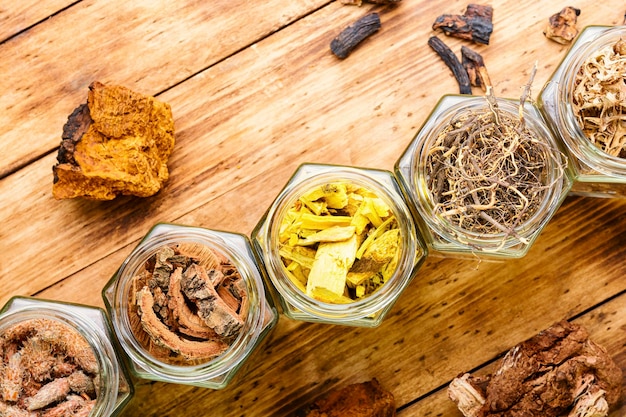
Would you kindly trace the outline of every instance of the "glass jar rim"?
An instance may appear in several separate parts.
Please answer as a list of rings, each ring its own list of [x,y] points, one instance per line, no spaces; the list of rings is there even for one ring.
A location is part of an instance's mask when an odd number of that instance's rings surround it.
[[[523,110],[526,127],[537,134],[537,138],[545,138],[543,150],[548,168],[546,182],[546,192],[532,216],[515,228],[516,236],[510,233],[500,232],[487,234],[475,232],[455,225],[433,212],[434,206],[432,195],[426,184],[427,173],[426,169],[427,149],[433,142],[441,130],[455,118],[472,110],[491,111],[485,96],[448,96],[458,101],[445,106],[442,113],[438,115],[421,137],[411,161],[413,175],[410,179],[417,195],[416,207],[420,215],[431,230],[447,241],[468,249],[472,251],[495,252],[520,245],[527,246],[527,242],[546,224],[550,217],[552,209],[560,200],[566,175],[565,168],[567,163],[564,156],[560,151],[551,133],[538,112],[531,113],[532,104],[525,102]],[[496,100],[499,110],[514,115],[519,115],[520,101],[498,97]]]
[[[359,168],[339,166],[331,166],[328,171],[318,173],[286,186],[277,197],[267,214],[267,233],[263,236],[264,256],[268,269],[268,275],[274,286],[283,298],[294,307],[315,317],[339,323],[346,323],[376,314],[394,301],[398,290],[402,289],[410,279],[416,259],[413,254],[424,251],[417,238],[415,224],[408,208],[403,199],[393,198],[392,190],[381,182],[363,172]],[[278,252],[279,246],[277,242],[280,225],[285,213],[301,196],[314,187],[329,183],[340,183],[348,182],[372,191],[390,207],[397,219],[402,241],[401,248],[402,252],[393,275],[376,291],[364,298],[350,303],[338,304],[325,302],[314,299],[298,289],[286,275]]]
[[[17,309],[0,315],[0,334],[11,327],[28,320],[40,319],[56,321],[76,332],[87,341],[98,363],[98,377],[99,381],[95,405],[90,414],[96,416],[109,416],[115,408],[119,389],[119,376],[122,371],[115,359],[115,350],[107,334],[100,334],[94,327],[93,322],[73,312],[54,307],[52,302],[34,299],[32,303],[36,301],[50,304],[49,306],[29,305],[21,306]]]
[[[592,38],[580,44],[575,45],[570,54],[574,54],[562,73],[562,79],[557,85],[558,105],[555,107],[566,133],[562,137],[568,149],[582,162],[594,170],[608,176],[613,176],[626,179],[626,159],[611,155],[591,142],[581,128],[576,120],[572,104],[576,78],[578,71],[586,60],[594,53],[614,43],[619,39],[626,38],[626,26],[621,26],[604,28]]]
[[[188,226],[175,226],[174,229],[164,231],[146,238],[137,246],[121,265],[116,275],[113,296],[113,307],[111,313],[113,325],[125,350],[134,362],[148,369],[150,373],[161,378],[180,383],[193,383],[221,377],[237,367],[246,357],[262,333],[267,306],[260,274],[245,261],[241,253],[226,242],[220,235],[231,232],[220,232]],[[128,314],[128,303],[127,292],[133,277],[146,260],[164,246],[174,245],[179,243],[195,243],[204,245],[224,256],[231,261],[240,274],[247,287],[249,308],[244,322],[244,326],[235,340],[222,354],[208,361],[189,365],[179,365],[163,362],[152,356],[136,339],[131,329]]]

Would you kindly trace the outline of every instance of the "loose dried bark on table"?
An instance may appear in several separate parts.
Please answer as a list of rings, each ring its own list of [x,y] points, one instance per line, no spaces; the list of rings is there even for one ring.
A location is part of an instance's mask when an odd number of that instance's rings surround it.
[[[43,319],[30,319],[10,327],[0,337],[0,416],[34,416],[88,415],[95,404],[98,396],[98,382],[99,366],[93,350],[85,338],[75,330],[55,320]]]
[[[437,17],[432,26],[433,30],[441,29],[447,35],[452,36],[482,44],[488,45],[493,28],[492,17],[493,19],[493,10],[492,6],[487,5],[469,4],[466,9],[463,15],[459,15],[445,14]]]
[[[81,197],[97,200],[110,200],[119,195],[133,195],[141,197],[148,197],[158,192],[169,177],[167,162],[174,145],[174,124],[170,106],[151,97],[140,94],[121,86],[107,86],[99,82],[94,82],[89,87],[87,102],[76,108],[63,128],[63,135],[57,158],[57,163],[53,168],[53,196],[57,199]]]
[[[382,387],[376,378],[369,381],[349,385],[345,387],[328,392],[320,398],[297,412],[295,417],[394,417],[396,413],[395,400],[393,394]]]
[[[129,314],[134,336],[154,357],[163,362],[182,365],[191,365],[208,361],[220,356],[234,341],[243,329],[249,306],[246,284],[236,268],[223,256],[202,245],[183,244],[176,246],[164,246],[145,263],[145,268],[136,274],[132,290],[129,294]]]
[[[467,73],[472,86],[480,87],[483,91],[487,91],[487,87],[492,86],[483,58],[479,53],[463,45],[461,48],[462,61],[462,65],[465,69]]]
[[[604,348],[591,341],[585,328],[562,320],[524,342],[514,347],[502,358],[493,374],[481,377],[464,374],[454,379],[448,389],[449,396],[456,404],[465,417],[532,417],[589,416],[598,417],[607,416],[610,409],[620,402],[622,392],[622,372]]]
[[[459,90],[460,94],[472,94],[471,85],[468,73],[453,51],[442,41],[437,36],[433,36],[428,39],[428,44],[440,57],[451,70],[459,86]]]
[[[581,13],[580,9],[568,6],[562,9],[560,12],[553,15],[549,18],[548,24],[544,30],[544,35],[549,39],[561,44],[568,44],[577,36],[578,30],[576,26],[577,18]]]
[[[344,59],[364,40],[379,30],[381,26],[379,15],[376,13],[371,13],[361,18],[346,28],[336,37],[331,41],[330,48],[333,53],[340,59]]]

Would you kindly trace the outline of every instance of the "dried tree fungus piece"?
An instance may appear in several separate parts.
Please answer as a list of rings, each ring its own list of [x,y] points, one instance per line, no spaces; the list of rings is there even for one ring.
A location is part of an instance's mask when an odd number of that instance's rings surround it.
[[[387,203],[371,191],[350,182],[336,181],[317,186],[305,191],[284,216],[281,222],[279,237],[279,253],[287,275],[298,289],[310,297],[328,303],[349,303],[370,295],[387,282],[395,271],[401,248],[401,234],[396,217]]]
[[[470,79],[467,71],[454,53],[442,40],[435,36],[431,36],[428,41],[428,44],[440,57],[453,73],[453,74],[459,85],[460,94],[472,94],[471,88]]]
[[[119,195],[150,196],[158,192],[169,177],[167,162],[174,146],[174,123],[170,106],[154,98],[137,93],[122,86],[108,86],[96,81],[89,86],[87,103],[78,106],[70,116],[63,129],[62,141],[57,156],[57,164],[53,166],[53,196],[57,199],[81,197],[98,200],[110,200]]]
[[[392,393],[383,388],[376,378],[372,380],[360,383],[351,384],[342,388],[333,390],[328,392],[310,404],[299,410],[296,414],[297,417],[394,417],[396,413],[395,399]]]
[[[469,77],[470,83],[473,86],[479,87],[486,92],[488,87],[492,86],[492,84],[489,76],[482,56],[477,52],[463,45],[461,48],[462,61],[462,65],[465,69]]]
[[[207,246],[193,243],[182,243],[178,245],[165,245],[144,262],[144,267],[133,276],[133,289],[128,293],[129,303],[128,312],[133,333],[139,342],[156,358],[168,363],[190,365],[211,360],[225,352],[243,330],[248,310],[247,286],[237,270],[226,257]]]
[[[523,416],[527,417],[590,416],[607,416],[610,408],[618,404],[621,397],[622,372],[604,348],[590,340],[586,328],[565,321],[561,321],[509,350],[498,364],[495,372],[485,377],[475,377],[469,374],[464,374],[454,379],[448,389],[449,396],[457,405],[465,417],[481,417],[494,416],[507,417]]]
[[[572,98],[572,106],[576,121],[588,139],[596,146],[609,155],[621,158],[626,158],[626,82],[624,76],[626,72],[626,40],[619,39],[614,45],[610,45],[595,52],[583,62],[575,77]]]
[[[0,415],[15,416],[42,416],[89,415],[98,396],[99,366],[93,350],[85,338],[74,329],[53,319],[29,319],[7,328],[0,337],[0,385],[2,393],[0,400]],[[73,397],[78,397],[82,400],[78,404]],[[67,412],[61,413],[63,403]]]
[[[561,44],[568,44],[578,35],[578,28],[576,27],[577,19],[581,12],[581,10],[570,6],[567,6],[557,13],[551,16],[546,27],[542,33],[549,39]]]
[[[340,34],[331,41],[330,48],[334,55],[341,59],[345,59],[361,42],[379,30],[381,26],[379,15],[376,13],[371,13],[361,18],[341,31]]]
[[[493,19],[493,10],[492,6],[487,5],[469,4],[466,9],[463,15],[444,14],[436,18],[432,26],[433,30],[441,29],[447,35],[452,36],[482,44],[488,45],[493,28],[492,17]]]

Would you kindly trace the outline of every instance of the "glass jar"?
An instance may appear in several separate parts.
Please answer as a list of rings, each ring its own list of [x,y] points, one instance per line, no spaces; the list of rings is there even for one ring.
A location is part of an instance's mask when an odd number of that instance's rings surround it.
[[[525,145],[545,161],[545,171],[539,176],[529,170],[525,175],[542,180],[534,185],[539,197],[532,205],[534,210],[512,212],[502,207],[524,207],[526,196],[519,196],[520,202],[514,203],[518,193],[510,197],[514,178],[510,173],[521,174],[512,158],[521,147],[511,147],[493,139],[492,133],[486,131],[454,144],[444,154],[440,135],[449,138],[459,132],[468,132],[472,129],[486,129],[499,121],[481,121],[478,115],[491,116],[493,109],[485,97],[456,95],[447,95],[442,97],[412,141],[395,165],[396,174],[417,212],[423,234],[433,254],[457,258],[476,257],[483,259],[498,260],[523,257],[563,200],[571,185],[566,160],[537,109],[525,102],[523,113],[526,136],[537,140],[524,140]],[[500,120],[519,120],[519,102],[500,98],[496,100]],[[438,152],[441,156],[437,165],[429,166]],[[490,164],[490,158],[500,157],[502,151],[501,163]],[[488,168],[494,170],[487,175]]]
[[[104,288],[103,297],[122,348],[129,358],[131,372],[141,378],[215,389],[224,388],[241,369],[245,362],[275,326],[278,314],[267,298],[263,284],[262,271],[258,268],[249,239],[244,235],[189,226],[161,223],[153,227],[126,259]],[[154,312],[154,305],[159,307],[158,315]],[[164,282],[166,290],[160,290]]]
[[[272,288],[274,295],[284,314],[294,320],[366,327],[378,326],[402,292],[413,278],[427,255],[426,247],[418,233],[409,209],[402,196],[399,186],[391,172],[379,170],[320,164],[305,163],[300,166],[274,201],[253,231],[252,240],[258,255],[266,267],[269,279],[268,288]],[[395,217],[394,231],[399,237],[397,246],[388,246],[397,258],[397,266],[390,268],[377,282],[380,286],[371,293],[361,293],[353,298],[337,294],[347,287],[342,286],[347,282],[346,272],[355,260],[354,250],[358,243],[352,247],[341,261],[343,270],[337,275],[339,289],[328,298],[328,293],[321,297],[316,287],[307,289],[306,283],[295,280],[281,257],[281,229],[291,210],[303,204],[319,205],[321,200],[314,201],[312,195],[323,187],[334,187],[364,190],[380,199]],[[358,240],[353,235],[363,231],[355,229],[344,241]],[[333,206],[332,211],[339,213],[343,210],[330,203],[320,203]],[[320,258],[318,246],[310,258]],[[342,219],[349,224],[351,217],[344,212]],[[302,223],[302,237],[310,225]],[[382,224],[379,230],[385,230]],[[361,260],[367,256],[361,254]],[[347,194],[341,194],[344,199]]]
[[[95,417],[118,416],[133,394],[133,387],[128,375],[114,348],[112,334],[104,310],[99,308],[27,297],[12,297],[0,311],[0,350],[5,354],[15,349],[7,367],[21,366],[20,379],[22,384],[22,393],[33,388],[26,388],[30,382],[53,383],[60,378],[75,379],[76,367],[81,368],[81,376],[87,375],[92,382],[79,385],[95,387],[93,406],[89,415]],[[78,407],[84,407],[89,400],[74,394],[75,387],[67,393],[65,401],[54,401],[44,406],[47,401],[40,400],[40,409],[55,410],[65,407],[67,412],[78,411]],[[15,391],[11,392],[10,382],[3,378],[2,387],[3,395],[20,395]],[[63,358],[48,353],[53,350],[59,352],[65,352]],[[36,400],[34,395],[24,400],[31,404]],[[84,352],[87,345],[91,352]],[[17,359],[16,363],[11,363],[13,357]],[[68,360],[76,364],[65,364]],[[4,401],[10,406],[12,402]]]
[[[574,105],[574,93],[577,82],[576,77],[585,62],[604,48],[613,46],[619,39],[626,39],[626,27],[589,26],[584,29],[569,49],[567,54],[540,93],[538,103],[542,111],[550,122],[557,136],[563,143],[568,155],[573,173],[574,183],[571,189],[571,194],[600,197],[626,197],[626,158],[609,154],[591,141],[578,123]],[[621,78],[626,77],[626,73],[622,73]],[[622,103],[625,97],[621,97]]]

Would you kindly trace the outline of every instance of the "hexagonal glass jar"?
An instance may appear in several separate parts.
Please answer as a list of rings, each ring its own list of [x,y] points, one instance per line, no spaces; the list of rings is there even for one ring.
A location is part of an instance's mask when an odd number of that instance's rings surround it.
[[[574,180],[571,192],[579,195],[601,197],[626,197],[626,159],[608,153],[592,142],[582,129],[578,121],[573,104],[576,85],[578,85],[577,74],[582,67],[584,62],[593,57],[606,48],[611,48],[619,39],[626,39],[626,26],[609,27],[605,26],[589,26],[583,30],[569,49],[567,54],[544,87],[539,96],[538,105],[553,127],[558,139],[562,141],[569,157]],[[626,76],[622,73],[621,78]]]
[[[408,206],[404,200],[398,184],[391,172],[380,170],[323,164],[305,163],[300,166],[271,205],[252,233],[252,240],[259,257],[265,265],[269,279],[268,285],[285,315],[295,320],[364,327],[374,327],[379,325],[403,291],[414,277],[427,255],[427,248],[418,232]],[[284,262],[281,258],[279,238],[282,222],[290,209],[301,202],[300,198],[315,189],[338,183],[359,187],[373,193],[387,205],[396,218],[400,237],[397,266],[394,271],[380,287],[367,296],[350,300],[344,299],[344,303],[337,303],[333,300],[321,301],[306,294],[305,283],[300,287],[291,279]]]
[[[422,232],[433,255],[460,258],[468,257],[495,260],[523,257],[534,241],[558,208],[571,186],[571,179],[566,168],[567,162],[540,113],[533,105],[525,103],[523,112],[525,129],[539,141],[537,155],[542,155],[547,167],[541,182],[543,195],[536,208],[513,228],[505,228],[487,212],[478,214],[491,229],[486,231],[468,227],[463,216],[469,209],[479,212],[498,204],[499,195],[494,190],[506,183],[499,183],[495,173],[489,176],[490,185],[477,188],[484,194],[478,199],[466,185],[465,197],[457,199],[462,203],[455,209],[442,197],[434,197],[435,181],[439,184],[448,184],[449,191],[443,188],[444,192],[460,194],[449,184],[456,181],[440,166],[434,175],[429,167],[429,152],[433,152],[439,135],[452,130],[456,132],[467,127],[454,127],[460,122],[471,115],[493,112],[486,97],[459,95],[445,95],[440,100],[405,151],[395,165],[396,174],[409,199],[415,206]],[[459,149],[480,143],[480,147],[488,148],[487,141],[479,138],[484,132],[460,143],[450,146],[449,152],[444,153],[442,157],[447,158],[454,154],[452,167],[464,166],[462,160],[471,161],[467,151],[459,156]],[[519,101],[496,98],[499,114],[507,114],[509,120],[519,119]],[[468,196],[475,198],[469,208],[464,198]],[[480,173],[477,167],[468,166]],[[479,168],[483,171],[488,165]],[[485,202],[486,196],[492,196]]]
[[[20,355],[20,361],[25,359],[25,348],[30,352],[42,343],[49,345],[59,345],[55,349],[73,350],[66,343],[74,338],[84,339],[92,350],[97,366],[98,374],[93,377],[97,393],[95,403],[89,415],[93,417],[118,416],[133,395],[133,386],[128,374],[114,347],[114,339],[105,312],[100,308],[28,297],[17,296],[10,299],[0,312],[0,340],[20,327],[24,329],[33,328],[37,333],[29,330],[31,343],[18,349],[15,355]],[[70,391],[66,403],[60,403],[55,407],[60,407],[73,401]],[[85,360],[74,358],[78,363],[85,364]],[[20,343],[26,343],[27,338],[21,338]],[[83,352],[78,350],[77,356]]]
[[[152,228],[126,259],[104,288],[103,297],[117,336],[123,349],[129,360],[129,366],[133,374],[141,378],[222,390],[238,373],[243,372],[244,364],[274,327],[278,318],[278,313],[266,295],[261,270],[258,266],[249,239],[240,234],[182,225],[160,223]],[[196,274],[206,283],[210,280],[218,288],[214,274],[232,276],[233,268],[241,278],[238,293],[247,296],[247,312],[242,301],[236,311],[241,321],[237,331],[229,335],[222,330],[227,327],[218,321],[210,324],[223,327],[219,334],[229,336],[227,342],[220,341],[221,348],[213,355],[200,358],[189,356],[178,356],[176,361],[170,359],[177,355],[168,344],[166,340],[183,340],[188,349],[212,349],[215,334],[204,337],[200,343],[189,330],[181,330],[185,326],[194,327],[193,323],[183,324],[179,316],[171,316],[177,325],[167,324],[170,331],[164,330],[166,319],[161,317],[159,323],[148,325],[152,329],[162,329],[161,333],[144,334],[137,330],[143,326],[135,310],[137,304],[130,301],[140,301],[136,277],[145,273],[148,264],[154,261],[160,251],[175,247],[179,248],[189,244],[197,250],[192,256],[194,264],[202,265],[206,272]],[[229,271],[221,273],[207,260],[209,255],[227,263]],[[199,307],[192,306],[195,301],[188,298],[183,299],[177,311],[188,312]],[[206,320],[196,310],[190,320]],[[209,295],[203,300],[216,300]],[[200,331],[206,331],[206,321]],[[151,288],[153,293],[157,294],[157,288]],[[190,269],[188,264],[180,270]],[[176,294],[184,292],[170,291]],[[219,298],[224,298],[221,292]]]

